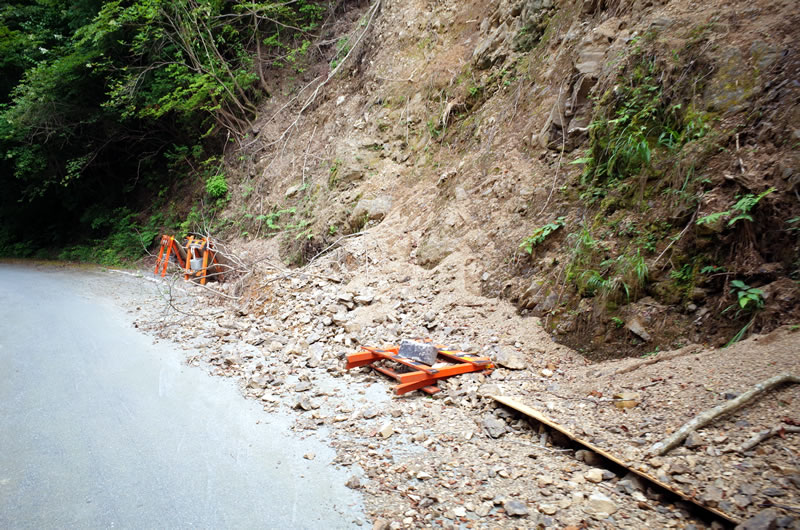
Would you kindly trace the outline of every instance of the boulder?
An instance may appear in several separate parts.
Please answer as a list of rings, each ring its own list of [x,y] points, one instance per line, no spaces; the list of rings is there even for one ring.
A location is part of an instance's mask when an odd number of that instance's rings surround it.
[[[373,199],[367,199],[363,198],[358,201],[349,218],[350,227],[358,227],[363,226],[364,221],[380,221],[385,218],[392,206],[392,199],[388,196],[380,196]]]
[[[438,352],[437,348],[433,344],[407,340],[403,340],[398,351],[398,355],[402,357],[418,361],[431,366],[436,363]]]
[[[506,514],[510,516],[527,516],[529,513],[527,506],[523,502],[516,500],[506,500],[503,504]]]
[[[493,355],[495,362],[499,365],[512,370],[522,370],[528,367],[525,357],[521,352],[507,348],[499,348]]]
[[[504,434],[507,430],[507,426],[504,421],[501,420],[489,413],[484,419],[482,423],[484,429],[488,435],[492,438],[498,438]]]
[[[735,527],[735,530],[773,530],[777,528],[777,520],[780,514],[776,508],[769,508],[760,512],[756,515],[742,522],[742,523]]]
[[[627,321],[625,325],[627,329],[640,338],[644,341],[647,342],[651,340],[651,336],[649,334],[645,329],[643,324],[638,316],[631,316]]]

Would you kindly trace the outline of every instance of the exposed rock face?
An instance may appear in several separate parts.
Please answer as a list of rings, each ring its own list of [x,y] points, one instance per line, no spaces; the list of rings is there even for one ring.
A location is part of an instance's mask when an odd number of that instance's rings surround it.
[[[380,221],[384,219],[391,209],[392,203],[391,197],[387,196],[381,196],[373,199],[360,199],[353,210],[349,220],[351,226],[360,228],[368,221]]]

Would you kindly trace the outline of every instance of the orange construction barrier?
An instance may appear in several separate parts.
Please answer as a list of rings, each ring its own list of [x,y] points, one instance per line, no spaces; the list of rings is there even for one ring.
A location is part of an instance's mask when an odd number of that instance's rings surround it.
[[[375,370],[396,379],[399,383],[395,388],[395,394],[400,395],[416,390],[422,390],[428,394],[432,394],[440,391],[436,384],[438,380],[465,373],[478,372],[491,373],[494,366],[490,358],[459,351],[451,350],[441,345],[435,345],[437,352],[437,362],[431,366],[415,360],[398,355],[399,347],[391,346],[382,349],[371,347],[362,347],[362,351],[347,355],[347,369],[368,365]],[[388,361],[397,363],[406,368],[395,369],[388,366]]]
[[[209,238],[198,238],[193,236],[189,236],[186,245],[186,254],[184,279],[187,280],[199,277],[201,285],[205,285],[209,274],[209,268],[213,265],[214,275],[221,279],[215,250]]]
[[[185,268],[186,251],[174,240],[176,239],[172,236],[162,235],[159,254],[155,266],[154,274],[159,275],[159,268],[161,268],[161,275],[163,278],[166,274],[167,266],[169,262],[170,254],[174,254],[176,260],[181,268]]]
[[[190,236],[186,239],[185,247],[180,245],[173,236],[162,235],[158,257],[155,265],[154,274],[158,275],[165,276],[170,257],[173,254],[178,264],[184,271],[184,280],[200,278],[200,284],[205,285],[209,277],[214,277],[219,281],[223,280],[217,254],[209,238]]]

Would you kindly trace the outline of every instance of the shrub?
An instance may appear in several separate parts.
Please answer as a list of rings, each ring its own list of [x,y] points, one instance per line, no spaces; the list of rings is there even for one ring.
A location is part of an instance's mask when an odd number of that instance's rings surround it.
[[[206,180],[206,191],[211,198],[217,199],[226,198],[228,191],[228,186],[226,176],[222,173],[215,173]]]

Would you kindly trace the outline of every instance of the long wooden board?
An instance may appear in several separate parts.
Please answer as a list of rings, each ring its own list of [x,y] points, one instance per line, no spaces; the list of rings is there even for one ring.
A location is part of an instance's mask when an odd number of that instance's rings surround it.
[[[563,426],[546,417],[543,413],[507,396],[490,396],[496,401],[506,406],[534,419],[563,434],[572,440],[646,480],[676,495],[685,501],[693,504],[701,509],[735,525],[740,523],[740,520],[714,507],[708,506],[689,496],[680,490],[665,483],[651,475],[629,466],[622,460],[605,450],[578,436]]]

